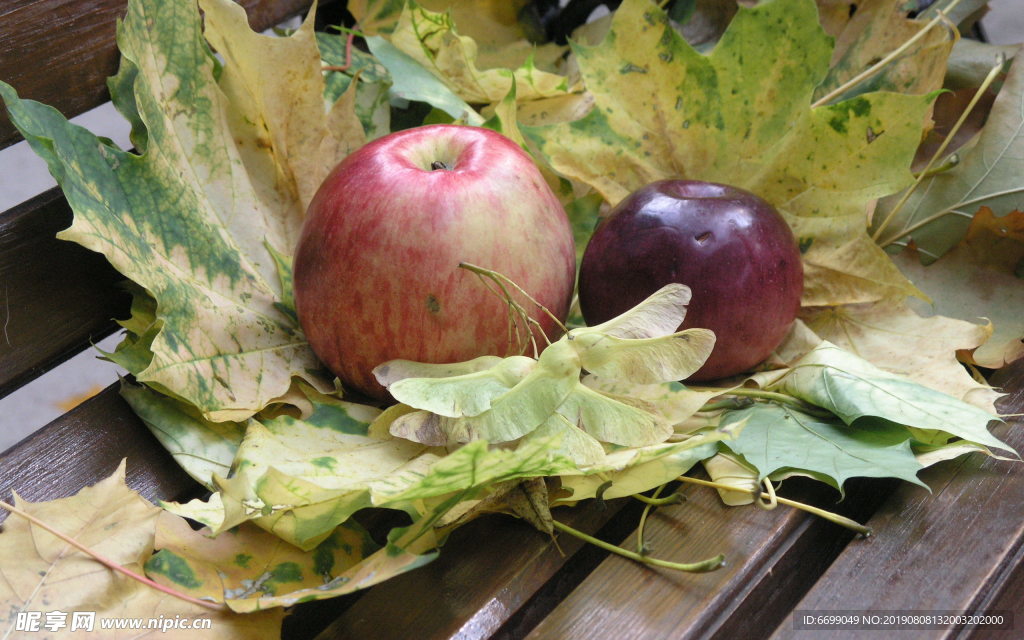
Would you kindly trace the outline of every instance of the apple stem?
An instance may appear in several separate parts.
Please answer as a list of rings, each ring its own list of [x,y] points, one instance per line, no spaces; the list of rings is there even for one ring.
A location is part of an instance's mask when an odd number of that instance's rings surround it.
[[[861,524],[847,517],[807,504],[781,497],[775,496],[774,500],[778,503],[793,507],[813,514],[868,537],[872,534],[871,528]],[[683,476],[679,476],[678,481],[705,486],[726,491],[749,493],[748,490],[726,484]],[[761,492],[755,497],[771,500],[769,493]]]
[[[872,66],[811,104],[812,108],[823,106],[838,98],[878,73],[887,65],[904,53],[931,31],[934,27],[941,23],[948,23],[955,33],[957,27],[948,20],[947,13],[952,11],[962,0],[953,0],[944,9],[938,10],[937,15],[923,27],[912,37]]]
[[[449,170],[448,165],[442,161],[436,160],[431,163],[431,170]]]
[[[459,267],[474,273],[481,277],[491,278],[501,288],[508,303],[515,306],[525,317],[533,325],[540,329],[540,324],[526,313],[522,306],[513,300],[505,284],[510,286],[520,293],[529,301],[549,317],[564,333],[568,332],[567,326],[545,306],[539,302],[510,278],[498,272],[465,262],[460,262]],[[540,330],[544,340],[549,344],[551,343],[545,332]]]
[[[27,512],[6,502],[0,501],[0,507],[11,513],[19,516],[46,531],[112,570],[161,592],[189,603],[198,606],[216,611],[226,610],[225,606],[218,603],[191,597],[134,572],[84,545],[73,538],[59,531]]]
[[[955,135],[962,127],[991,84],[995,81],[1005,64],[1005,56],[1000,54],[995,65],[993,66],[965,109],[945,138],[924,169],[917,177],[914,183],[906,189],[900,198],[874,232],[872,239],[883,247],[888,246],[920,227],[921,223],[916,224],[881,242],[879,241],[882,233],[901,210],[911,196],[931,173],[931,169],[942,156]],[[930,222],[952,211],[946,210],[937,215],[926,218],[924,222]]]
[[[707,572],[720,568],[724,563],[724,556],[720,555],[701,561],[693,563],[677,563],[650,557],[644,554],[631,551],[596,538],[553,519],[552,524],[557,529],[607,551],[643,564],[689,572]]]

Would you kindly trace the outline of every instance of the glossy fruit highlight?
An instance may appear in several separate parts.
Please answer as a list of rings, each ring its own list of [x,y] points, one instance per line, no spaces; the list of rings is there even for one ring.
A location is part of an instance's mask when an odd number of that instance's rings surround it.
[[[748,191],[722,184],[682,180],[665,180],[649,184],[624,198],[598,226],[586,249],[580,270],[579,289],[581,312],[589,325],[601,323],[627,310],[664,285],[676,281],[692,288],[692,298],[682,328],[703,327],[714,331],[718,340],[707,363],[688,380],[699,381],[718,379],[747,371],[768,357],[785,336],[799,309],[804,277],[799,249],[788,225],[772,205]]]

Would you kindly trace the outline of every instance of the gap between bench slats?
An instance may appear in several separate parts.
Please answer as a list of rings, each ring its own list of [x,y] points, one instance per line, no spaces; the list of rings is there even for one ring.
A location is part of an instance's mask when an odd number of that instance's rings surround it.
[[[50,104],[70,118],[109,100],[106,79],[117,71],[119,57],[115,42],[115,23],[124,13],[128,0],[5,0],[0,5],[0,79],[15,87],[21,96]],[[311,4],[310,0],[241,0],[247,10],[251,27],[259,31],[272,27],[303,11]],[[22,139],[5,111],[0,108],[0,149]]]
[[[558,535],[557,544],[525,523],[499,516],[485,516],[456,530],[442,549],[440,557],[431,564],[371,588],[317,637],[321,640],[336,638],[372,638],[376,640],[404,640],[410,638],[429,640],[451,639],[470,640],[491,638],[539,590],[554,577],[577,571],[589,572],[589,568],[573,564],[584,543],[575,538]],[[560,521],[591,534],[608,525],[613,531],[602,530],[601,534],[615,537],[623,522],[633,527],[638,517],[638,502],[614,499],[602,505],[592,502],[570,509],[557,509],[554,514]]]
[[[81,489],[111,475],[123,458],[127,457],[127,485],[148,499],[177,499],[197,492],[200,486],[185,474],[120,396],[117,383],[39,430],[0,456],[0,498],[8,500],[13,489],[23,498],[34,502],[50,500],[75,494]],[[6,517],[6,512],[0,512],[0,521]]]
[[[128,317],[130,298],[117,283],[123,279],[101,255],[73,243],[57,239],[54,234],[71,224],[72,214],[60,190],[54,188],[0,215],[0,327],[0,397],[8,393],[110,333],[116,328],[113,317]]]
[[[727,565],[716,571],[697,575],[643,566],[611,555],[573,591],[567,594],[526,637],[570,639],[578,638],[615,640],[708,637],[723,638],[758,637],[752,630],[773,628],[806,587],[802,584],[808,574],[818,575],[853,535],[833,524],[781,505],[772,512],[752,507],[725,507],[714,490],[685,484],[678,490],[688,498],[683,503],[658,509],[648,520],[645,538],[653,556],[677,562],[693,562],[724,552]],[[786,482],[784,495],[859,518],[871,512],[892,482],[871,481],[858,492],[850,488],[846,501],[835,505],[836,493],[823,485],[795,479]],[[622,545],[635,549],[636,537],[632,534]]]
[[[870,522],[877,535],[864,543],[849,546],[797,606],[798,610],[911,611],[916,610],[982,613],[1003,607],[1016,613],[1015,629],[1018,635],[1024,620],[1020,597],[1024,589],[1024,566],[1020,565],[1024,552],[1024,464],[995,460],[977,454],[935,466],[922,473],[922,479],[934,490],[932,496],[907,484],[900,487]],[[1009,393],[998,405],[1003,414],[1024,411],[1024,359],[998,373],[992,382]],[[1024,451],[1024,422],[1018,417],[996,431],[1018,451]],[[953,629],[925,631],[899,631],[900,638],[933,638],[962,637],[972,630]],[[787,620],[776,631],[777,638],[793,637],[792,620]],[[830,633],[815,630],[816,637],[845,637],[841,631]],[[999,632],[976,629],[981,638]]]

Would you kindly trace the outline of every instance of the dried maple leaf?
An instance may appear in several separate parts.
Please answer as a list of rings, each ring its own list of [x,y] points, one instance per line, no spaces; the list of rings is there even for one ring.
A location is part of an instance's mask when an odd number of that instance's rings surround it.
[[[139,618],[145,625],[150,620],[188,618],[194,622],[206,618],[210,619],[211,630],[204,635],[189,629],[190,636],[245,640],[279,638],[283,612],[279,609],[242,616],[225,611],[216,611],[181,600],[114,571],[41,527],[13,514],[5,521],[0,540],[0,635],[12,637],[20,612],[95,612],[94,633],[89,637],[106,638],[125,638],[124,630],[103,629],[104,622],[117,618]],[[15,506],[116,563],[138,574],[152,553],[156,520],[162,511],[125,486],[125,465],[123,461],[113,475],[71,497],[40,503],[28,503],[15,496]],[[53,638],[76,637],[82,635],[67,628],[55,630]]]
[[[573,46],[587,90],[594,95],[595,106],[585,118],[567,123],[523,130],[558,172],[594,187],[611,204],[651,181],[667,178],[701,179],[739,185],[767,199],[784,214],[804,248],[805,284],[804,305],[823,305],[873,301],[889,296],[918,293],[865,232],[865,214],[873,199],[897,191],[912,181],[909,168],[928,106],[927,97],[877,92],[829,106],[811,107],[812,93],[828,71],[832,42],[817,23],[815,5],[809,0],[772,0],[752,9],[742,8],[710,55],[700,55],[675,32],[664,13],[645,0],[626,0],[616,13],[604,42],[598,47]]]

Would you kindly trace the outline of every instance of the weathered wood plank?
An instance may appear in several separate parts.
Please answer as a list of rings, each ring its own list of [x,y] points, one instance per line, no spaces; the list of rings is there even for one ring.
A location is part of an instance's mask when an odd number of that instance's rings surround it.
[[[109,476],[116,469],[122,458],[127,458],[127,484],[147,499],[177,499],[197,492],[200,486],[185,474],[119,395],[117,385],[113,385],[33,434],[11,449],[0,454],[0,499],[8,500],[13,489],[23,498],[34,502],[50,500],[75,494],[80,489]],[[5,518],[7,512],[0,512],[0,520]]]
[[[429,565],[376,586],[360,598],[317,638],[372,638],[379,640],[416,638],[472,640],[490,638],[539,590],[560,571],[583,545],[575,538],[559,536],[557,544],[525,523],[488,515],[457,529],[442,549],[440,557]],[[600,505],[592,503],[575,508],[558,510],[556,516],[571,526],[592,533],[617,515],[635,523],[636,510],[627,508],[626,501],[619,500]]]
[[[921,476],[934,493],[902,484],[870,522],[877,535],[863,544],[851,545],[822,576],[816,585],[795,608],[799,610],[908,611],[957,611],[979,613],[1005,607],[1020,615],[1021,593],[1024,589],[1024,567],[1020,564],[1024,551],[1024,467],[1018,462],[999,461],[976,454],[940,464],[923,472]],[[1009,392],[998,405],[1002,413],[1018,413],[1024,406],[1024,359],[1005,369],[993,382]],[[1024,451],[1024,422],[1017,418],[1000,430],[1006,440],[1019,451]],[[900,638],[959,637],[972,629],[899,631]],[[786,638],[794,636],[792,619],[780,624],[774,637]],[[845,637],[842,631],[815,631],[816,637]],[[984,638],[992,631],[976,630]]]
[[[784,506],[770,512],[753,507],[725,507],[715,491],[686,484],[679,490],[688,498],[684,503],[659,509],[648,520],[646,537],[653,556],[677,562],[692,562],[724,552],[727,565],[716,571],[699,575],[643,566],[615,556],[609,557],[538,624],[527,638],[611,640],[706,637],[713,638],[740,638],[752,629],[772,629],[801,595],[808,581],[814,579],[852,536],[849,532],[810,515]],[[860,518],[874,509],[887,484],[872,483],[872,490],[855,495],[852,491],[845,502],[835,505],[836,493],[817,483],[787,481],[789,497],[838,511],[849,517]],[[622,545],[635,549],[636,537],[631,536]]]
[[[113,318],[128,316],[129,295],[116,284],[123,279],[102,256],[73,243],[55,239],[56,232],[70,225],[72,214],[59,189],[52,189],[0,215],[0,280],[2,284],[0,314],[0,396],[4,395],[113,331],[116,327]]]
[[[0,79],[14,86],[21,96],[50,104],[70,118],[109,100],[106,78],[116,73],[119,59],[115,41],[115,23],[124,13],[127,0],[6,0],[0,6]],[[279,0],[272,2],[257,0],[241,0],[249,12],[250,25],[257,30],[267,29],[304,10],[311,4],[310,0]],[[0,110],[0,149],[21,139],[4,110]]]

